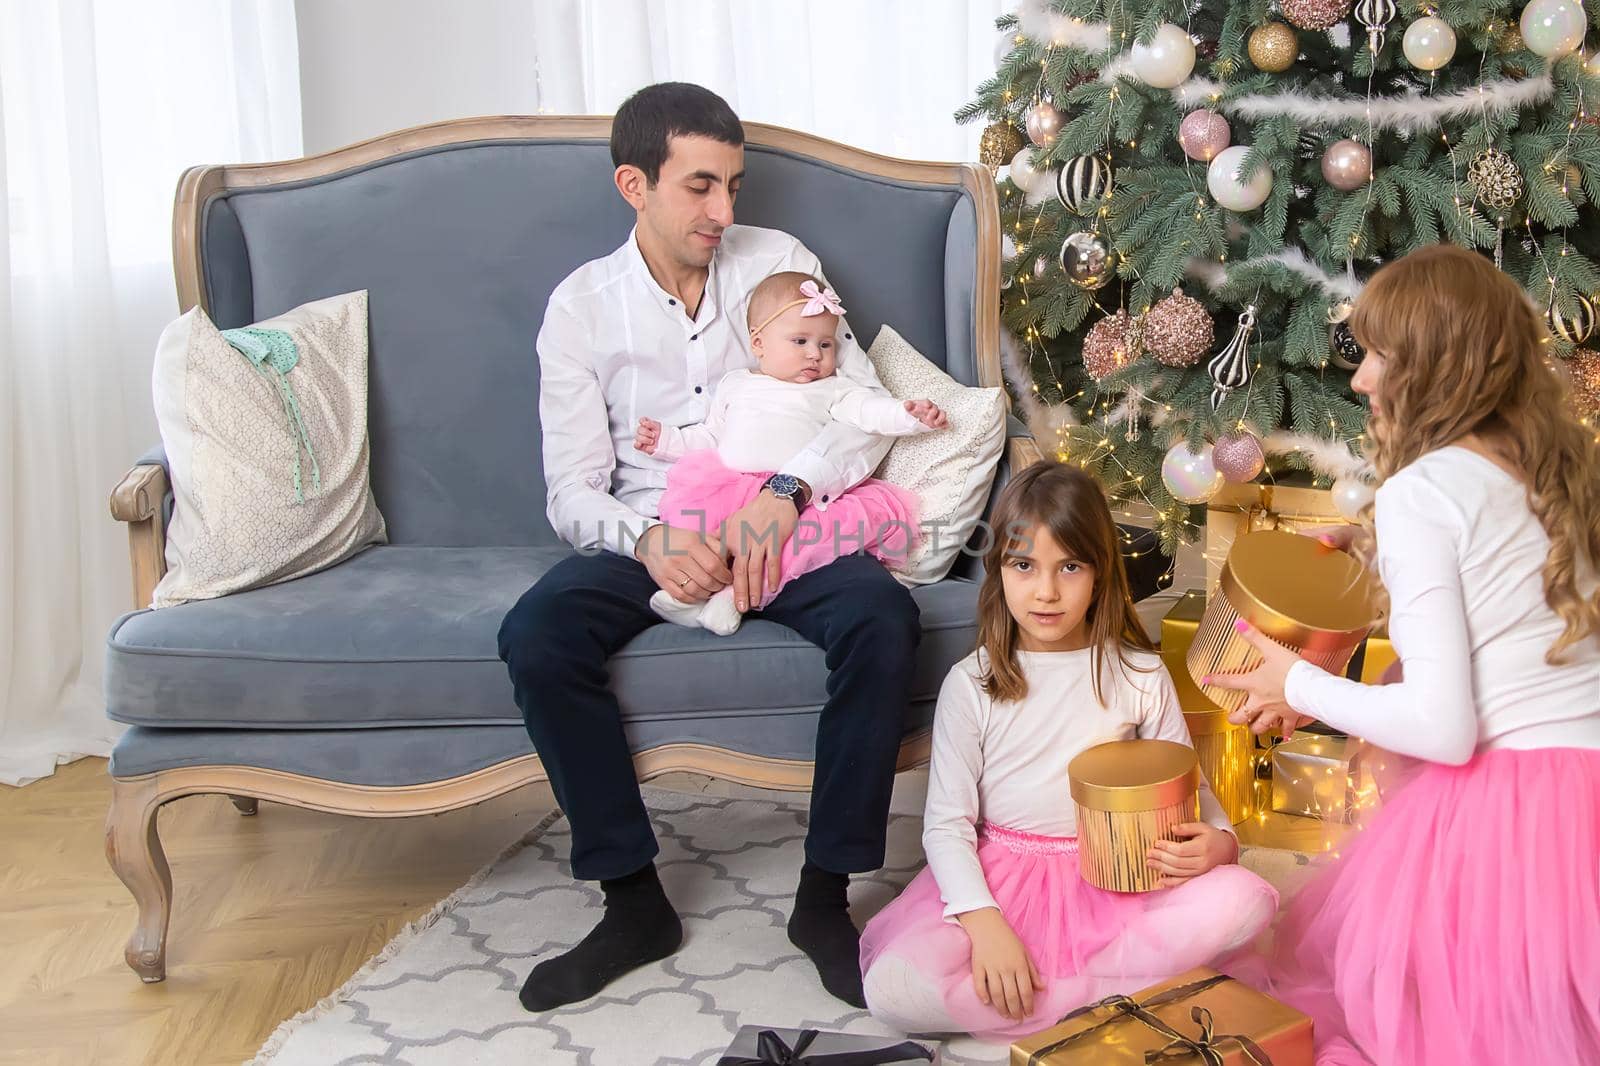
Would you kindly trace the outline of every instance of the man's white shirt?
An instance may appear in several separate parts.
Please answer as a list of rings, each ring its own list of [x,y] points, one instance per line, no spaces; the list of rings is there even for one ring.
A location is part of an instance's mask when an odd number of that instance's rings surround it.
[[[715,387],[729,372],[755,365],[748,346],[747,310],[750,293],[771,273],[793,270],[822,277],[819,260],[795,238],[775,230],[735,225],[726,229],[709,269],[704,295],[694,320],[651,276],[632,234],[614,253],[582,265],[552,291],[537,342],[541,378],[539,402],[549,519],[557,534],[578,548],[632,554],[634,541],[655,523],[670,461],[641,454],[632,443],[641,416],[679,427],[704,422],[712,409]],[[819,508],[869,476],[892,442],[836,421],[819,433],[782,471],[806,481]],[[838,375],[887,396],[846,320],[838,332]]]

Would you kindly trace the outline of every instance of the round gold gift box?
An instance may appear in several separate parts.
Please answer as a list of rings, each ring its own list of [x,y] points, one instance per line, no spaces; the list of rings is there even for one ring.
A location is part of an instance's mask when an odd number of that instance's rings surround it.
[[[1247,726],[1234,724],[1228,721],[1228,711],[1214,706],[1199,710],[1183,712],[1201,769],[1220,805],[1232,824],[1237,825],[1255,815],[1259,805],[1256,790],[1256,740]]]
[[[1148,867],[1147,854],[1157,839],[1177,840],[1173,830],[1177,825],[1198,820],[1199,765],[1194,750],[1182,744],[1157,740],[1138,739],[1105,743],[1083,751],[1068,764],[1071,794],[1076,805],[1080,868],[1084,880],[1097,887],[1118,892],[1141,892],[1155,889],[1162,873]]]
[[[1261,656],[1233,627],[1241,618],[1273,640],[1327,671],[1341,676],[1373,625],[1373,585],[1364,567],[1350,554],[1323,544],[1312,537],[1276,530],[1254,532],[1235,541],[1221,571],[1217,592],[1210,598],[1186,657],[1186,665],[1196,685],[1206,697],[1227,711],[1237,710],[1248,698],[1245,692],[1201,684],[1203,678],[1211,674],[1248,672],[1261,664]]]

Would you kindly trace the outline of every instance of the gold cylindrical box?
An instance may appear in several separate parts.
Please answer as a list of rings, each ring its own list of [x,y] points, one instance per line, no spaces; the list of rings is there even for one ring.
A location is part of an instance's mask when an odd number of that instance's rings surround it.
[[[1373,624],[1372,583],[1363,566],[1351,555],[1300,534],[1272,530],[1253,532],[1235,541],[1223,566],[1216,595],[1211,598],[1186,658],[1187,669],[1203,695],[1227,711],[1237,710],[1248,698],[1244,692],[1200,684],[1209,674],[1249,672],[1261,663],[1261,656],[1233,627],[1241,618],[1273,640],[1327,671],[1341,676]]]
[[[1140,739],[1105,743],[1085,750],[1069,763],[1070,790],[1076,805],[1080,868],[1083,878],[1097,887],[1125,893],[1154,890],[1162,875],[1148,866],[1147,854],[1157,839],[1177,840],[1173,830],[1177,825],[1198,820],[1199,765],[1194,750],[1182,744],[1157,740]]]
[[[1249,727],[1228,722],[1226,710],[1213,708],[1184,712],[1200,768],[1230,822],[1236,825],[1243,822],[1256,813],[1258,806],[1256,791],[1256,744]]]

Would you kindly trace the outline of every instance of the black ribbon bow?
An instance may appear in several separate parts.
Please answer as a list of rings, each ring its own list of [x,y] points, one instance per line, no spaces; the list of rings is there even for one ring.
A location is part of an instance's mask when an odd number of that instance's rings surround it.
[[[757,1058],[727,1054],[718,1060],[718,1066],[875,1066],[910,1061],[932,1061],[933,1053],[920,1044],[910,1041],[886,1048],[808,1056],[804,1054],[820,1033],[816,1029],[800,1031],[792,1048],[774,1030],[762,1030],[757,1036]]]

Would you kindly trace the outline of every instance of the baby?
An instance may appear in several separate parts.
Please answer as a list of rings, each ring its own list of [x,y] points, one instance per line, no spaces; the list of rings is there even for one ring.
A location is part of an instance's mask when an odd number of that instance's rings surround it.
[[[900,401],[836,375],[837,332],[844,309],[833,291],[803,272],[781,272],[764,279],[751,296],[747,318],[756,368],[732,371],[720,380],[705,422],[679,428],[641,417],[634,444],[643,453],[675,461],[660,506],[660,519],[674,525],[713,529],[760,494],[768,477],[795,457],[831,421],[837,420],[878,435],[902,436],[946,428],[946,415],[930,400]],[[809,505],[782,555],[782,585],[839,557],[842,542],[891,563],[903,559],[916,539],[917,501],[909,492],[870,478],[831,502],[825,518]],[[681,603],[664,590],[651,597],[651,608],[667,621],[729,635],[742,621],[730,586],[703,603]],[[802,529],[819,531],[816,541],[801,535]],[[766,593],[761,607],[776,593]]]

